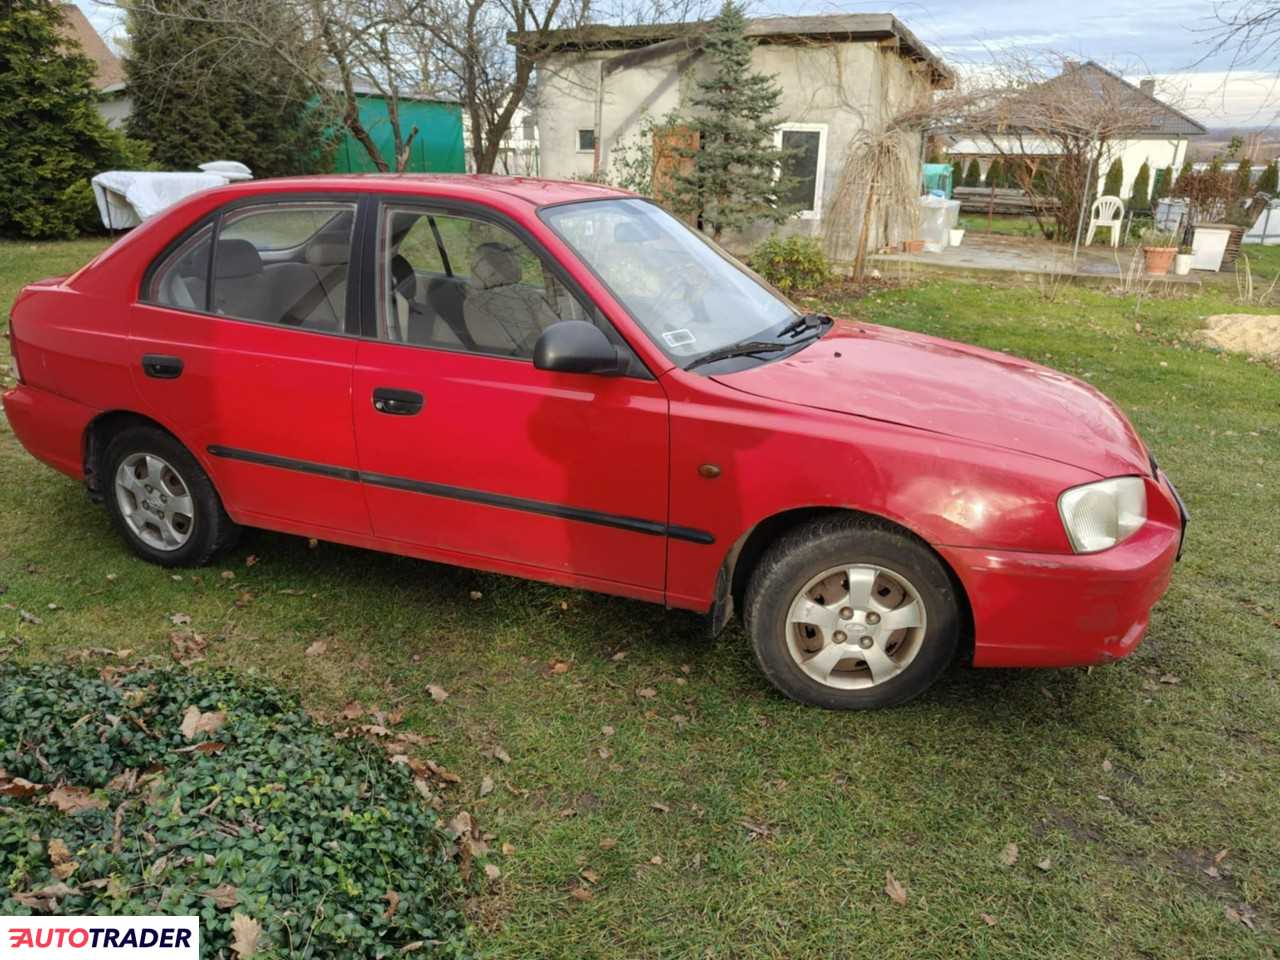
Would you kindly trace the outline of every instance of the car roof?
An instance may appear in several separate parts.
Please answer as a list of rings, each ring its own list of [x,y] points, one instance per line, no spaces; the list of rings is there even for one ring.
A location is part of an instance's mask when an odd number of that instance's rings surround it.
[[[402,193],[408,195],[442,196],[460,199],[488,197],[498,193],[536,207],[572,201],[634,196],[629,192],[594,183],[484,174],[399,174],[370,173],[326,175],[243,181],[216,189],[224,195],[247,196],[304,191],[321,192]]]

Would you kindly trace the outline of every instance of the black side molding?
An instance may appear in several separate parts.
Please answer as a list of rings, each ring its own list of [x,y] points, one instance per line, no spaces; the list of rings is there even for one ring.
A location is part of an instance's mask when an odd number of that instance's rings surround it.
[[[615,528],[648,535],[665,536],[678,540],[707,545],[715,542],[714,536],[707,531],[622,515],[613,514],[560,504],[515,497],[484,491],[427,482],[389,475],[362,472],[352,469],[217,445],[207,447],[208,454],[216,457],[358,482],[432,496],[469,502]]]

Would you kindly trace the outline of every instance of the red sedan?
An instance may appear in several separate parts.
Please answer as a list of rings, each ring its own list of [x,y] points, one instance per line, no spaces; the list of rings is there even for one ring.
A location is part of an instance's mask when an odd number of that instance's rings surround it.
[[[10,334],[18,385],[3,396],[13,430],[33,455],[85,484],[136,553],[163,566],[203,564],[231,545],[243,524],[662,603],[707,614],[717,630],[739,611],[765,674],[780,690],[802,702],[843,709],[897,704],[925,690],[958,654],[981,666],[1072,666],[1117,660],[1139,643],[1180,550],[1186,515],[1172,486],[1122,413],[1088,384],[1019,359],[930,337],[805,313],[654,203],[594,185],[486,177],[346,176],[241,183],[196,195],[133,231],[75,274],[28,285],[13,307]]]

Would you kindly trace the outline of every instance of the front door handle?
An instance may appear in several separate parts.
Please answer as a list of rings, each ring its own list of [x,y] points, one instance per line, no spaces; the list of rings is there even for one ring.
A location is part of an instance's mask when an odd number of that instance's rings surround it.
[[[176,379],[183,373],[184,365],[182,358],[172,356],[152,354],[145,354],[142,358],[142,366],[145,373],[148,377],[160,379]]]
[[[417,392],[392,388],[380,387],[373,390],[373,406],[376,411],[390,415],[409,416],[416,415],[422,410],[424,403],[423,395]]]

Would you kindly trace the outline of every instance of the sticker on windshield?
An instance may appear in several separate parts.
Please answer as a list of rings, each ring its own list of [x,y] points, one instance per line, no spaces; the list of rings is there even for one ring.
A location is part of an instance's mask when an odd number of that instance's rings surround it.
[[[669,346],[673,348],[692,345],[696,342],[696,338],[691,331],[682,328],[674,331],[663,332],[662,336]]]

